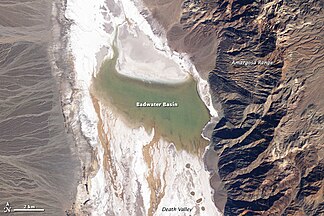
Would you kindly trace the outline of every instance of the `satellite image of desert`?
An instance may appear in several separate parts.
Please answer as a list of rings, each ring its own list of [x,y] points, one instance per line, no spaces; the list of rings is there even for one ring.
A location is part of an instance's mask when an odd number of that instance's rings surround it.
[[[201,216],[324,216],[324,0],[83,0],[0,0],[0,216]]]

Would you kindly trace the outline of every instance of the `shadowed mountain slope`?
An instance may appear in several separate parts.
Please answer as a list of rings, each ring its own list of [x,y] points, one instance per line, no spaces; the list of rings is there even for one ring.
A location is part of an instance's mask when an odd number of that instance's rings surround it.
[[[213,132],[212,147],[209,151],[215,152],[215,158],[208,157],[208,167],[212,173],[211,183],[215,190],[215,204],[227,215],[324,215],[323,192],[324,164],[323,157],[324,138],[323,133],[324,93],[323,28],[323,1],[255,1],[251,0],[243,1],[228,0],[220,1],[184,0],[181,4],[169,1],[163,2],[163,7],[159,8],[157,1],[145,1],[154,16],[166,30],[169,43],[175,50],[189,53],[202,76],[208,78],[215,107],[219,110],[220,119]],[[224,190],[226,194],[221,202],[217,191]],[[173,19],[168,22],[163,21],[168,16]],[[212,159],[215,165],[210,166]],[[220,183],[212,179],[220,179]]]

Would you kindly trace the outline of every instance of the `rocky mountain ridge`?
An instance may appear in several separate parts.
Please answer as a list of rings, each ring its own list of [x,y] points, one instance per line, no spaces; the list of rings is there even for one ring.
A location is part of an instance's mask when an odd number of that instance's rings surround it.
[[[321,83],[324,79],[323,60],[323,1],[256,1],[252,0],[240,1],[231,0],[219,1],[186,0],[181,2],[145,0],[146,4],[158,21],[171,17],[173,21],[159,22],[166,29],[169,44],[173,49],[190,54],[194,63],[203,77],[208,77],[215,105],[221,117],[213,132],[212,149],[219,155],[215,159],[217,170],[209,169],[214,172],[210,182],[215,189],[219,191],[213,183],[213,178],[220,178],[227,197],[223,205],[215,204],[227,215],[324,215],[323,188],[324,168],[323,153],[324,140],[323,131],[323,96],[324,88]]]

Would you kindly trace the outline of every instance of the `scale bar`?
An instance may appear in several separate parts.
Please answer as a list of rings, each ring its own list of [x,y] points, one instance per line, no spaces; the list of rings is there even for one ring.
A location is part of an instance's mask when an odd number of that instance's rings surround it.
[[[36,209],[13,209],[14,212],[43,212],[46,210],[44,209],[38,209],[34,208]]]

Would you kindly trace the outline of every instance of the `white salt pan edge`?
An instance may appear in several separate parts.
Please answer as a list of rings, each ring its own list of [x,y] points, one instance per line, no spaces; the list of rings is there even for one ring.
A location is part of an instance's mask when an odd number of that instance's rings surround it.
[[[137,27],[146,35],[150,38],[154,45],[156,49],[162,53],[167,57],[171,59],[178,64],[183,73],[191,73],[193,77],[197,80],[198,84],[198,92],[201,98],[209,110],[211,116],[216,117],[218,116],[217,112],[212,104],[212,99],[209,92],[209,85],[207,81],[201,78],[198,72],[195,67],[192,63],[188,55],[183,53],[179,53],[171,50],[168,46],[166,36],[159,36],[155,35],[152,28],[148,22],[139,11],[145,9],[143,5],[140,1],[136,0],[133,1],[129,0],[121,0],[123,1],[116,0],[123,6],[124,10],[123,11],[128,20],[134,23],[136,27]]]
[[[132,78],[146,81],[150,82],[154,82],[172,84],[180,83],[186,81],[190,77],[189,74],[180,69],[178,64],[159,51],[155,49],[153,42],[144,34],[140,30],[136,29],[128,29],[127,23],[123,23],[125,24],[119,27],[117,39],[117,44],[119,55],[117,63],[116,68],[119,73]],[[136,31],[135,35],[131,34]]]
[[[107,201],[107,194],[101,189],[105,187],[106,183],[102,166],[103,158],[103,149],[101,145],[99,145],[97,125],[98,121],[97,115],[94,109],[90,95],[89,90],[91,83],[92,76],[97,65],[96,54],[100,49],[102,47],[109,42],[110,35],[105,32],[103,28],[103,25],[105,21],[101,14],[100,8],[105,5],[105,0],[86,1],[78,0],[68,0],[65,16],[69,19],[73,20],[74,22],[70,29],[70,38],[69,43],[71,51],[74,57],[74,66],[76,94],[79,95],[73,100],[80,100],[78,104],[80,106],[75,108],[80,118],[81,130],[84,136],[88,139],[90,144],[94,150],[97,150],[97,160],[99,165],[99,169],[95,177],[91,179],[89,187],[90,198],[93,202],[94,210],[92,214],[97,216],[96,211],[103,211]],[[78,189],[77,205],[81,203],[87,199],[87,195],[79,188]]]
[[[177,151],[174,145],[161,139],[157,141],[149,148],[149,157],[151,158],[150,169],[146,163],[143,153],[143,148],[152,141],[154,136],[154,129],[151,133],[147,133],[143,127],[131,129],[107,107],[106,108],[100,104],[103,122],[105,123],[104,129],[108,135],[110,145],[110,149],[114,149],[111,153],[111,166],[115,166],[118,174],[114,177],[114,181],[108,177],[107,191],[110,191],[109,196],[108,208],[110,212],[116,215],[138,215],[136,209],[141,208],[142,215],[148,215],[148,210],[150,206],[150,197],[151,193],[156,193],[161,195],[162,191],[165,193],[154,214],[156,216],[169,214],[161,211],[163,207],[185,207],[193,208],[191,215],[198,215],[205,216],[216,215],[221,215],[213,203],[211,196],[212,192],[209,183],[209,174],[204,168],[203,161],[196,155],[190,154],[183,150]],[[154,178],[161,181],[160,189],[151,192],[147,179],[149,173],[153,173]],[[139,194],[143,202],[144,206],[139,206],[138,199]],[[183,213],[178,211],[174,215],[188,215],[188,212]],[[125,194],[124,198],[117,196],[121,191]],[[202,198],[201,203],[197,204],[196,200]],[[194,196],[190,195],[191,190],[195,192]],[[203,205],[205,207],[205,211],[200,210]],[[190,163],[189,169],[185,166]],[[98,212],[100,216],[104,212]],[[120,205],[120,209],[115,207]]]
[[[112,44],[113,37],[105,32],[103,27],[105,22],[100,10],[101,6],[104,6],[104,0],[94,1],[68,0],[66,14],[67,18],[74,20],[75,24],[71,26],[70,41],[71,51],[75,58],[74,62],[77,93],[80,99],[80,106],[77,111],[80,117],[82,133],[90,140],[91,146],[98,151],[97,159],[99,164],[99,169],[95,177],[91,179],[90,192],[90,197],[93,202],[92,204],[94,208],[93,215],[98,215],[108,211],[109,194],[102,189],[107,187],[104,170],[102,169],[103,159],[103,150],[101,145],[99,145],[97,126],[98,120],[89,93],[89,88],[91,84],[91,80],[97,66],[96,55],[102,47],[108,44]],[[199,81],[199,93],[204,94],[209,87],[207,82],[200,79],[198,74],[187,57],[170,51],[165,43],[162,47],[167,54],[184,68],[191,68],[193,73]],[[217,115],[217,112],[212,112],[210,101],[205,99],[209,97],[201,97],[208,106],[212,115]],[[123,22],[123,18],[113,17],[114,27]],[[151,34],[151,37],[156,45],[161,44],[160,39]],[[133,4],[129,1],[123,1],[127,4]],[[150,32],[144,31],[150,35],[151,29],[149,28]],[[145,202],[147,203],[147,198],[144,198]],[[141,15],[137,18],[141,19]],[[149,194],[144,192],[144,195]],[[141,26],[147,26],[149,24]]]

